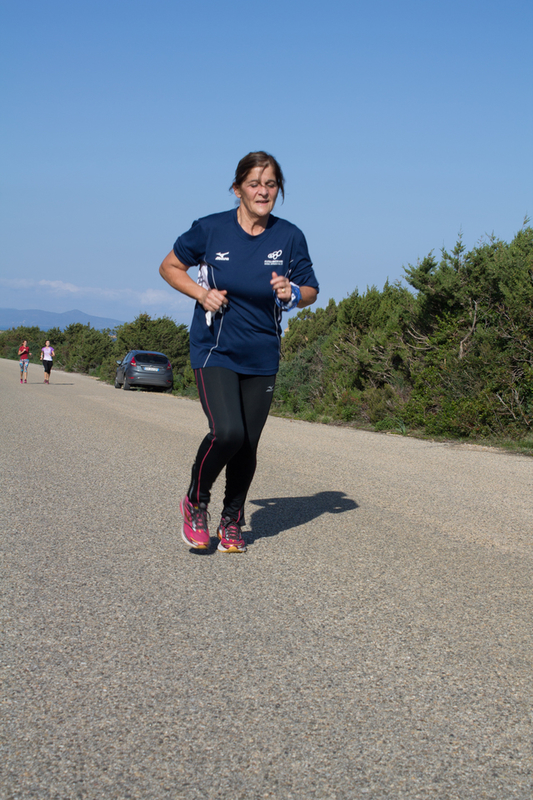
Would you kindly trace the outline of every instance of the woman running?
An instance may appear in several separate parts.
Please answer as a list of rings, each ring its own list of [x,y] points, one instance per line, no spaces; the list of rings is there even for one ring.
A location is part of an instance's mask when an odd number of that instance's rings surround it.
[[[160,274],[172,287],[197,301],[190,330],[190,353],[200,399],[209,424],[209,432],[200,445],[193,467],[189,489],[179,506],[183,516],[182,537],[191,548],[204,549],[210,546],[207,511],[213,484],[224,467],[226,477],[223,509],[217,532],[220,552],[244,552],[246,548],[241,529],[244,524],[244,504],[255,470],[258,443],[269,412],[279,363],[281,335],[281,313],[295,307],[303,308],[315,302],[319,289],[304,235],[295,225],[274,216],[272,212],[279,192],[284,196],[284,176],[274,156],[260,151],[247,154],[238,164],[232,188],[240,203],[236,209],[197,219],[189,231],[180,236],[160,266]],[[197,282],[188,275],[189,268],[199,266]]]
[[[49,384],[50,379],[50,375],[53,364],[53,360],[55,353],[54,348],[50,346],[49,340],[46,340],[45,345],[41,350],[41,354],[40,358],[43,363],[44,371],[44,383]]]
[[[20,368],[20,383],[27,383],[29,359],[31,355],[28,344],[25,339],[18,349],[19,364]]]

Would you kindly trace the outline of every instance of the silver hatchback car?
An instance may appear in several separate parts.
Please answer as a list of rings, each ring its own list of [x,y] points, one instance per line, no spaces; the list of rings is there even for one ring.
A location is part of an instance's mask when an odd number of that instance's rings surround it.
[[[126,390],[143,386],[158,387],[171,394],[173,387],[173,374],[171,364],[167,356],[161,353],[151,351],[133,350],[126,355],[122,361],[117,361],[117,368],[114,386]]]

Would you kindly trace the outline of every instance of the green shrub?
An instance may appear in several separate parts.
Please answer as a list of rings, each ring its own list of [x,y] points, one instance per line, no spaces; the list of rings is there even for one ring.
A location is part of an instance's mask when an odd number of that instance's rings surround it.
[[[356,290],[337,305],[331,300],[326,309],[304,309],[291,320],[284,341],[275,401],[275,409],[310,419],[315,413],[353,424],[372,424],[376,429],[406,432],[409,427],[430,435],[466,438],[504,437],[528,438],[533,426],[533,229],[526,224],[509,245],[492,237],[467,253],[460,238],[451,252],[443,250],[440,261],[431,253],[415,266],[405,268],[406,278],[414,292],[398,284],[386,284],[382,292],[373,286],[362,295]]]

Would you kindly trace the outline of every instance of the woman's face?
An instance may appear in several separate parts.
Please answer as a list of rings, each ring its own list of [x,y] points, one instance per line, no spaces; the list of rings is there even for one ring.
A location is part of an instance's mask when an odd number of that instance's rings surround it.
[[[27,346],[27,340],[24,340],[22,344],[23,346]]]
[[[240,200],[243,207],[252,217],[263,217],[271,213],[274,207],[277,197],[279,189],[273,167],[269,165],[266,167],[254,167],[248,174],[240,186],[233,185],[234,193]]]
[[[45,345],[47,347],[51,346],[50,345],[50,344],[49,340],[46,340]]]

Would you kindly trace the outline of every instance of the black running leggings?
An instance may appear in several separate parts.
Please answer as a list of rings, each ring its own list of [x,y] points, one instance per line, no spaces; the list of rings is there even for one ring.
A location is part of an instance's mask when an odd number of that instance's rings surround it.
[[[226,467],[226,481],[223,514],[244,525],[244,503],[255,472],[258,443],[270,409],[276,376],[243,375],[228,369],[217,367],[208,367],[195,370],[196,381],[202,406],[207,417],[210,431],[201,443],[192,470],[191,482],[188,495],[193,503],[209,503],[212,486],[223,468]]]

